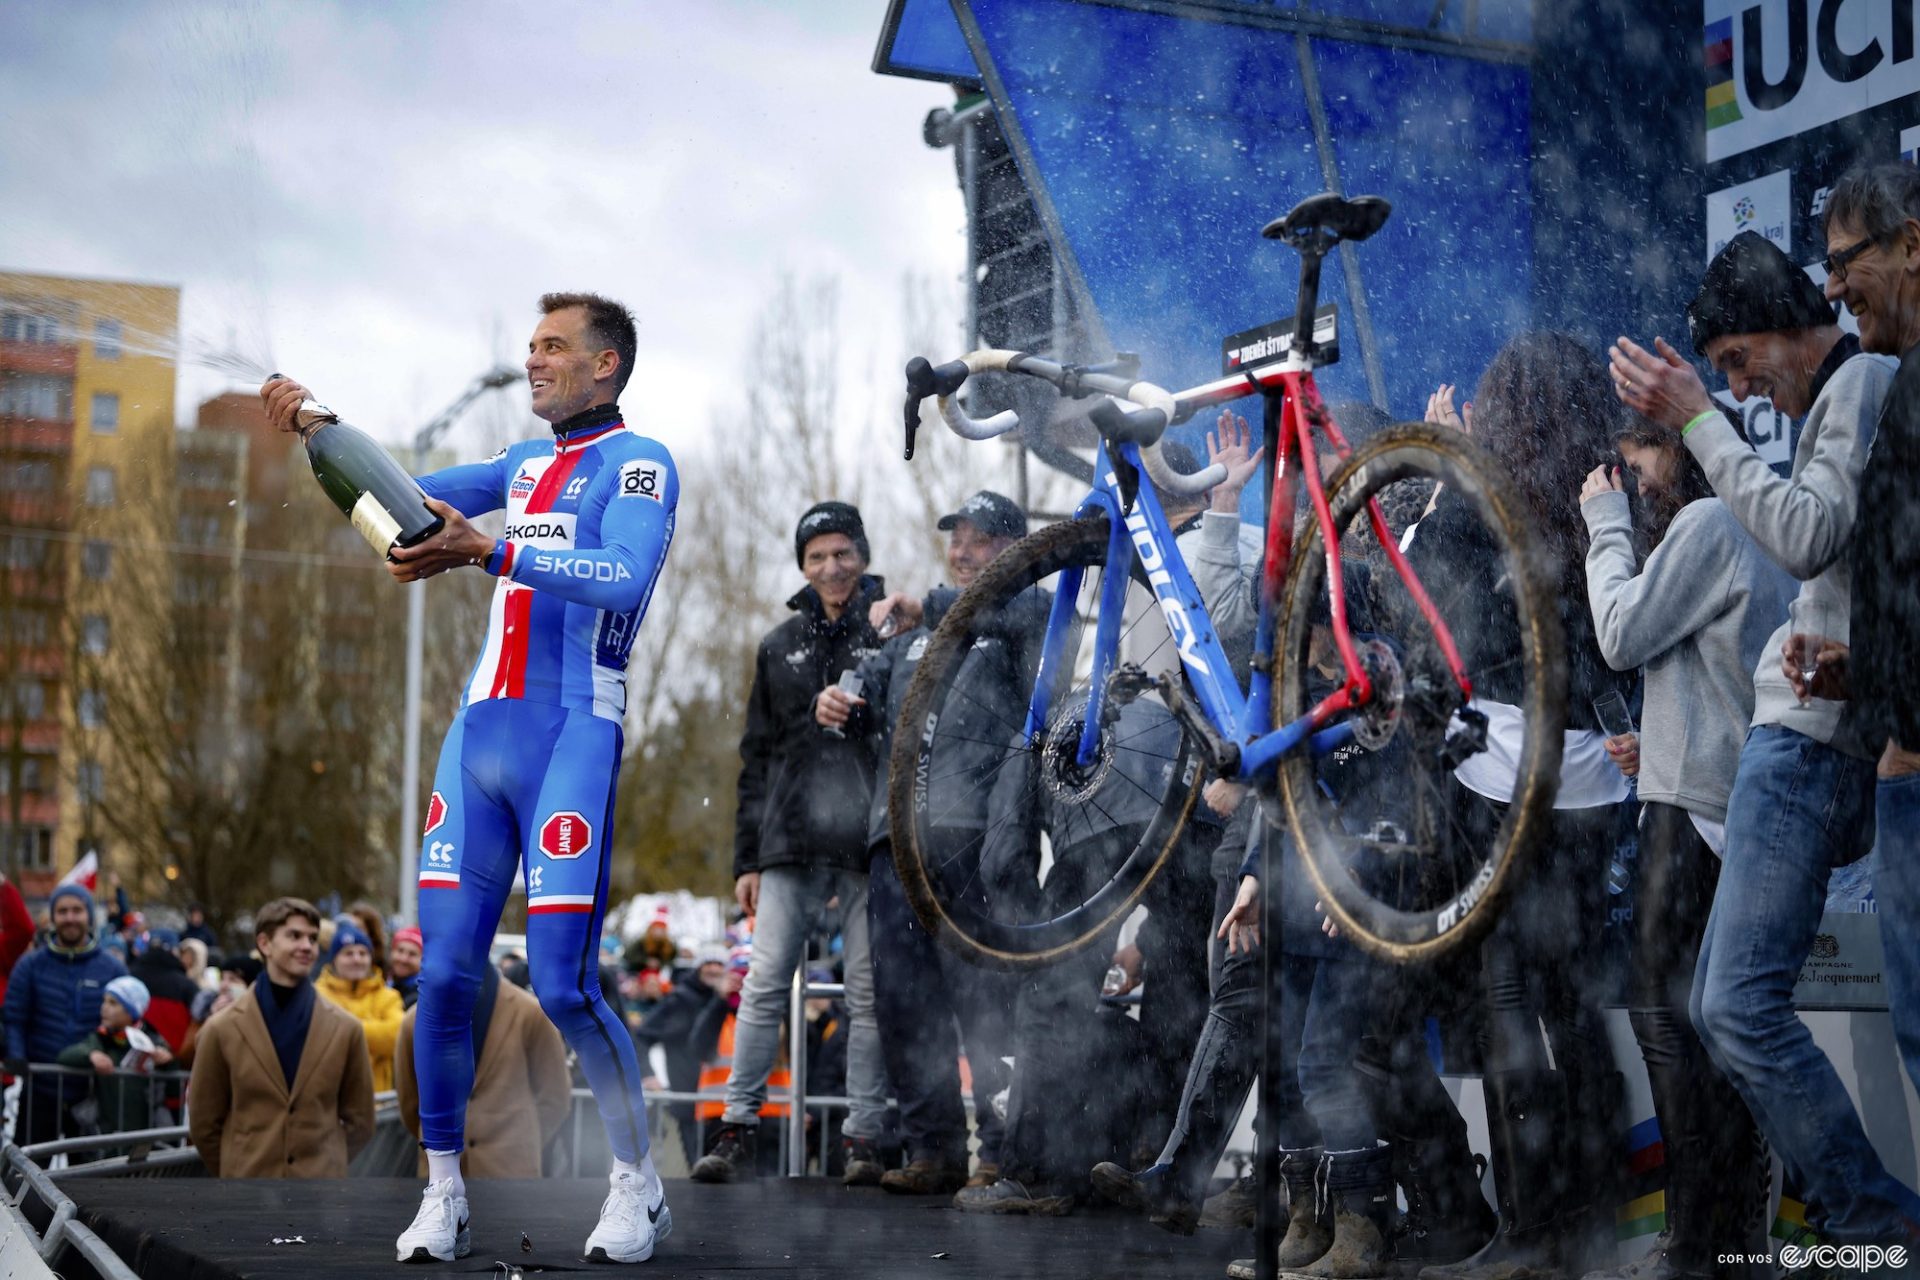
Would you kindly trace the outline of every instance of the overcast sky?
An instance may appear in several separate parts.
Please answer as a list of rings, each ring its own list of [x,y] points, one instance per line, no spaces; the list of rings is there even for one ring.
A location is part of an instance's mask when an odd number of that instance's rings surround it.
[[[12,0],[0,5],[0,268],[180,284],[185,333],[194,344],[228,344],[304,380],[348,420],[398,440],[498,357],[521,360],[540,292],[558,288],[596,289],[629,303],[640,321],[641,350],[628,414],[674,448],[693,448],[716,405],[737,401],[751,321],[782,272],[840,278],[843,322],[860,412],[893,398],[901,276],[916,272],[948,288],[962,265],[964,217],[949,152],[929,151],[918,136],[924,113],[951,100],[944,86],[877,76],[868,70],[885,0],[723,0],[608,2],[263,3]],[[208,371],[184,368],[181,410],[230,384]]]

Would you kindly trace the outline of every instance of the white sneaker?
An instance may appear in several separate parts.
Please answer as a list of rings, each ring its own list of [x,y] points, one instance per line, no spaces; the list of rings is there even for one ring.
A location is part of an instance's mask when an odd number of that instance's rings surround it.
[[[397,1260],[401,1262],[452,1261],[468,1255],[471,1249],[467,1199],[453,1193],[454,1181],[450,1178],[430,1183],[423,1192],[421,1206],[411,1226],[397,1238]]]
[[[641,1174],[616,1172],[610,1176],[610,1192],[602,1207],[599,1222],[585,1245],[585,1257],[592,1262],[639,1263],[651,1258],[656,1244],[671,1233],[672,1220],[664,1198],[664,1187],[656,1180],[650,1188]]]

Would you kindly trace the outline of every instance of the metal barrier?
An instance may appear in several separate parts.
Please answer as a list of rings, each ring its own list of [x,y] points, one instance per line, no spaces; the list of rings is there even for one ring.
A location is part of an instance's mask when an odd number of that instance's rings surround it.
[[[8,1067],[20,1080],[12,1137],[17,1143],[49,1132],[55,1138],[111,1138],[95,1146],[121,1145],[133,1140],[123,1136],[131,1130],[148,1130],[156,1116],[168,1122],[180,1115],[168,1103],[184,1103],[188,1072],[176,1070],[104,1073],[50,1063],[14,1063]]]
[[[77,1220],[75,1204],[20,1147],[7,1144],[0,1180],[5,1182],[8,1193],[2,1202],[13,1228],[36,1246],[39,1257],[51,1276],[52,1265],[65,1249],[82,1258],[100,1280],[139,1280],[129,1266],[88,1227]],[[36,1228],[35,1218],[44,1217],[47,1225]]]

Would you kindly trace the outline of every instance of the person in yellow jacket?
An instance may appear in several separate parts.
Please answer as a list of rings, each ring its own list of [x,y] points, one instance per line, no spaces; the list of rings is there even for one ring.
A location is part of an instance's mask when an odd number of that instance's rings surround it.
[[[357,1019],[363,1027],[372,1066],[373,1089],[378,1092],[394,1089],[394,1056],[405,1013],[400,993],[387,985],[384,975],[374,964],[371,939],[350,916],[337,918],[325,968],[313,984],[320,995]]]

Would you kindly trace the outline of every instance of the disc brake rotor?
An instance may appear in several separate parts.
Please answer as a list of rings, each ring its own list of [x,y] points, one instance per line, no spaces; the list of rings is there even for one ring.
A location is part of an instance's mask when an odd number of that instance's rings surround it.
[[[1358,647],[1357,656],[1372,685],[1372,698],[1353,717],[1355,740],[1369,751],[1379,751],[1391,741],[1399,725],[1406,689],[1402,668],[1392,648],[1382,640],[1373,639]]]

